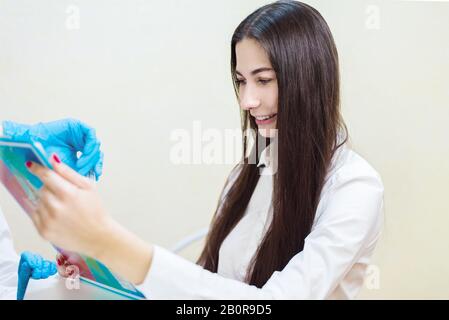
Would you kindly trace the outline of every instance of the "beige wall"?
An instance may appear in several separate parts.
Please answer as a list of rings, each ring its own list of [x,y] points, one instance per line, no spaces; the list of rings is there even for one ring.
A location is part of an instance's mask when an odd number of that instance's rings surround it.
[[[229,63],[230,37],[237,24],[252,11],[268,1],[109,1],[50,1],[0,0],[0,118],[27,122],[45,121],[66,117],[77,117],[93,125],[102,139],[105,158],[104,176],[100,183],[101,192],[112,215],[129,228],[147,240],[169,247],[182,237],[208,224],[215,207],[218,196],[231,165],[176,165],[170,162],[171,134],[175,129],[192,130],[194,120],[201,121],[202,128],[239,128],[239,115],[230,80]],[[336,39],[341,59],[343,87],[343,112],[351,133],[355,149],[381,173],[386,189],[386,228],[373,260],[380,273],[380,288],[364,288],[360,298],[449,298],[449,206],[447,202],[449,174],[449,125],[449,89],[447,77],[449,73],[449,3],[416,1],[315,0],[307,2],[316,7],[328,21]],[[29,220],[2,187],[0,203],[13,232],[17,250],[31,249],[51,257],[53,249],[38,237]],[[195,246],[183,254],[193,260],[200,246]]]

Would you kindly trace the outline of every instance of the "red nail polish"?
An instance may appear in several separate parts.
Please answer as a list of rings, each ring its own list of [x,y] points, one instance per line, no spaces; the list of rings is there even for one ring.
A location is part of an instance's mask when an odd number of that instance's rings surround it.
[[[55,154],[53,154],[53,158],[57,163],[61,163],[61,161],[57,155]]]
[[[31,161],[27,161],[26,164],[27,168],[31,168],[32,164],[32,162]]]
[[[61,259],[58,258],[57,261],[57,263],[60,267],[62,264],[62,263]]]

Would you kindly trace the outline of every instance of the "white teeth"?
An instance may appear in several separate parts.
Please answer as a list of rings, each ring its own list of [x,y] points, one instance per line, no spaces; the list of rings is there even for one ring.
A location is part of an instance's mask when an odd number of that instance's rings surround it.
[[[265,120],[270,118],[274,116],[275,115],[270,115],[272,116],[268,116],[254,117],[258,120]]]

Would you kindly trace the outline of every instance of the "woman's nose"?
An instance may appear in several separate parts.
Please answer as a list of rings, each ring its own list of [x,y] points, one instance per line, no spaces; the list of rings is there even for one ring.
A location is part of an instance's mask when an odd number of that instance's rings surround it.
[[[257,108],[259,105],[260,107],[260,100],[257,96],[253,95],[248,92],[245,92],[241,97],[240,104],[242,109],[246,111],[251,110],[249,109]]]

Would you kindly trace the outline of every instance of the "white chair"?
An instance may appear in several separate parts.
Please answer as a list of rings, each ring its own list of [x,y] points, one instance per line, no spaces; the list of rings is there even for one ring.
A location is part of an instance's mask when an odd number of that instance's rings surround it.
[[[205,227],[187,236],[176,243],[170,250],[174,253],[178,253],[183,250],[187,247],[196,242],[201,240],[202,239],[207,235],[209,228]]]

